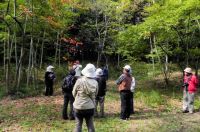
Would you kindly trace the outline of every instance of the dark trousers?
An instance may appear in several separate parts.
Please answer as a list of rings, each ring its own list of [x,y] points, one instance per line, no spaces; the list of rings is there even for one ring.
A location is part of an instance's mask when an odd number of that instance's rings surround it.
[[[69,110],[67,110],[69,102],[70,102],[70,110],[69,117],[70,119],[74,119],[74,115],[73,108],[74,97],[73,97],[72,93],[64,93],[64,97],[63,112],[62,113],[63,119],[68,119],[68,112],[67,111]]]
[[[132,91],[130,94],[130,99],[131,103],[130,108],[130,113],[133,114],[134,112],[134,93]]]
[[[121,105],[121,111],[120,118],[122,119],[126,119],[130,117],[130,111],[131,101],[130,96],[131,98],[131,92],[127,90],[125,91],[120,91]]]
[[[53,83],[46,83],[46,89],[45,96],[52,96],[53,94]]]
[[[78,110],[74,109],[75,114],[76,124],[75,132],[82,132],[82,129],[83,119],[85,119],[88,130],[88,132],[95,132],[95,130],[93,122],[94,109],[80,110]]]

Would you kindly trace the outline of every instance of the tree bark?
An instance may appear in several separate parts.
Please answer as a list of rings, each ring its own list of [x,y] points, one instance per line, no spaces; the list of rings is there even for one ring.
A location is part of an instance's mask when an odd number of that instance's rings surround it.
[[[46,29],[44,29],[42,43],[41,51],[40,64],[40,69],[41,69],[43,61],[43,58],[44,46],[45,32]]]
[[[155,68],[155,64],[154,57],[152,55],[152,61],[153,71],[153,75],[154,77]],[[150,44],[151,52],[150,50],[151,54],[153,54],[153,50],[152,39],[150,35]]]

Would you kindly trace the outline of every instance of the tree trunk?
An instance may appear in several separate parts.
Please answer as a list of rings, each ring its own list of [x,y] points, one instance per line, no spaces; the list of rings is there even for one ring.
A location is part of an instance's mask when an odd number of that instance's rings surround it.
[[[8,27],[8,36],[7,45],[7,49],[6,54],[7,52],[6,59],[6,93],[10,92],[9,91],[10,83],[9,84],[10,80],[10,30]]]
[[[60,64],[61,52],[61,46],[59,42],[59,46],[58,44],[59,48],[58,55],[59,67],[60,69]]]
[[[21,74],[22,64],[24,53],[24,44],[25,40],[26,26],[28,18],[28,17],[26,14],[24,27],[22,33],[22,44],[20,52],[20,56],[19,60],[16,74],[17,80],[17,85],[16,83],[17,88],[17,92],[18,90],[20,85],[21,79]]]
[[[33,45],[33,39],[31,35],[30,49],[29,52],[29,60],[27,72],[27,89],[29,85],[29,82],[32,72],[31,73],[32,69],[31,71],[32,67],[31,69],[32,63],[32,59]]]
[[[153,71],[153,75],[154,77],[155,68],[155,64],[154,57],[152,55],[152,61]],[[152,38],[150,36],[150,44],[151,52],[150,50],[151,54],[153,54],[153,47],[152,42]]]
[[[59,32],[57,32],[57,36],[56,45],[55,57],[54,64],[56,65],[58,53],[58,48],[59,36]]]
[[[43,61],[43,58],[44,46],[45,33],[45,29],[44,29],[42,43],[41,51],[40,64],[40,69],[41,69]]]
[[[158,60],[158,61],[161,65],[161,61],[160,56],[159,56],[157,47],[156,42],[156,37],[157,36],[153,35],[153,42],[155,49]]]

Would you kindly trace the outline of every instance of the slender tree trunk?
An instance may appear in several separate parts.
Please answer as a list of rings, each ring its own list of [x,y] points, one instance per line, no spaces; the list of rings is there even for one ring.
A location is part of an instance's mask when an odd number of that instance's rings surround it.
[[[158,62],[161,63],[161,61],[158,51],[156,43],[156,37],[157,36],[153,35],[153,43],[156,51],[157,59],[158,57]]]
[[[98,35],[98,47],[97,51],[98,49],[97,63],[97,67],[99,67],[100,57],[101,51],[100,47],[101,49],[101,34],[99,30],[98,21],[98,17],[99,15],[96,9],[95,12],[95,21],[96,31]],[[95,0],[93,0],[94,4],[96,4]]]
[[[153,71],[153,75],[154,77],[155,68],[155,64],[154,57],[152,55],[152,61]],[[150,36],[150,42],[151,54],[153,54],[153,47],[152,42],[152,38]]]
[[[27,89],[29,85],[29,80],[32,73],[31,70],[32,63],[32,59],[33,45],[33,38],[31,37],[30,47],[29,54],[29,61],[27,71]]]
[[[15,52],[15,66],[17,72],[18,59],[17,48],[16,32],[17,31],[14,31],[14,38]],[[16,25],[15,23],[15,27],[16,29]],[[16,82],[16,77],[15,80]]]
[[[164,70],[164,78],[166,85],[167,88],[169,84],[168,74],[169,76],[168,69],[168,55],[166,53],[165,58],[165,63],[164,67],[165,65]]]
[[[59,67],[60,69],[60,64],[61,52],[61,47],[59,42],[59,46],[58,44],[59,48],[58,55]]]
[[[26,26],[28,18],[28,17],[26,14],[25,21],[22,37],[22,44],[20,52],[20,56],[18,64],[17,73],[16,71],[17,82],[17,86],[16,84],[17,88],[17,92],[18,91],[20,84],[21,80],[22,64],[24,53],[24,44],[25,40]]]
[[[44,46],[45,33],[45,29],[44,29],[42,43],[41,52],[40,65],[40,69],[41,69],[43,61],[43,58]]]
[[[118,59],[117,63],[117,67],[120,68],[120,54],[118,53],[117,57],[118,55],[117,59],[118,57],[117,61]]]
[[[57,32],[57,36],[56,45],[55,57],[54,64],[56,65],[58,53],[58,48],[59,36],[59,32]]]
[[[6,60],[6,93],[10,92],[9,91],[10,83],[9,84],[10,80],[10,30],[8,27],[8,36],[7,45],[7,49],[6,53],[7,51]]]
[[[3,51],[4,55],[4,75],[6,78],[6,52],[7,54],[6,49],[6,40],[4,40],[4,53]]]

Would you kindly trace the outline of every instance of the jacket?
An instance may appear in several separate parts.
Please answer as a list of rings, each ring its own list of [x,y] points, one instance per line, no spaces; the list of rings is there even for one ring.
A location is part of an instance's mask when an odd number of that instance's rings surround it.
[[[80,110],[90,109],[94,109],[95,107],[95,98],[97,94],[98,90],[98,84],[96,80],[94,79],[89,78],[82,76],[84,77],[79,78],[76,82],[73,89],[72,93],[75,99],[74,103],[73,104],[74,108]]]
[[[55,80],[55,76],[54,72],[49,72],[48,70],[45,74],[45,84],[48,85],[52,85],[54,80]]]
[[[116,82],[118,86],[118,89],[119,91],[130,90],[132,82],[132,78],[130,74],[122,74],[118,79]]]
[[[194,75],[190,75],[192,76],[184,76],[184,83],[188,83],[188,92],[191,93],[195,93],[197,91],[198,83],[198,78]]]
[[[97,77],[96,79],[98,83],[98,89],[99,87],[98,92],[97,96],[100,97],[105,96],[106,92],[106,78],[102,76]]]

